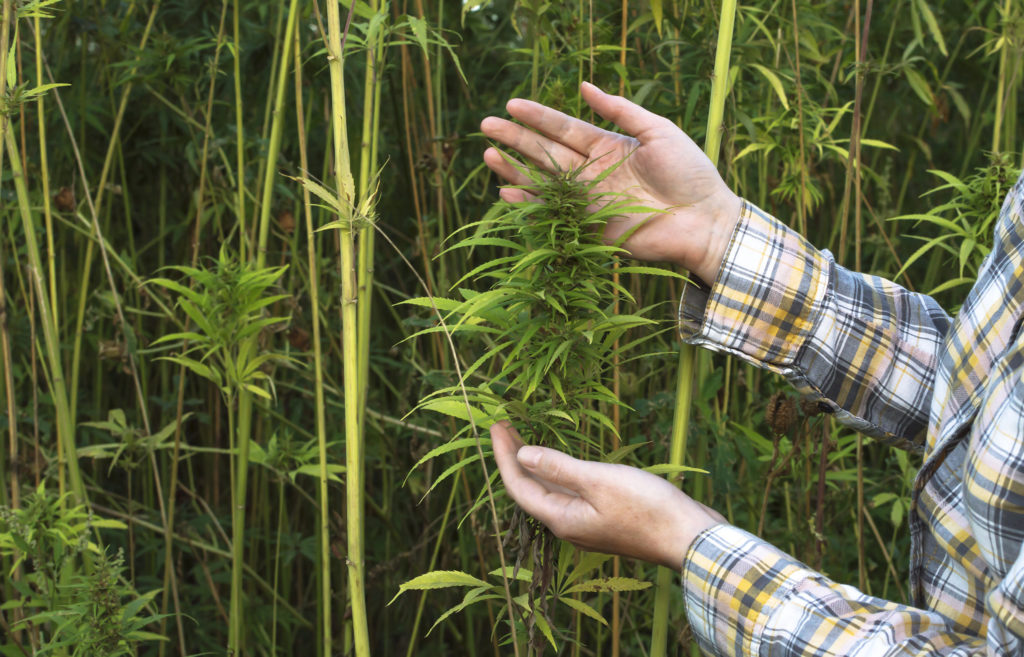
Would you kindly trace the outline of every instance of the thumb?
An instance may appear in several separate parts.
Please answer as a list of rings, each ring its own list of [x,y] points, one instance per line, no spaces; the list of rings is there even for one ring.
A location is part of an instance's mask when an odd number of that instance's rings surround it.
[[[587,463],[572,457],[562,452],[548,448],[528,445],[521,448],[517,454],[517,459],[521,465],[537,477],[577,493],[581,492],[586,486],[587,480],[586,467]]]
[[[611,121],[628,134],[635,137],[640,138],[643,133],[660,126],[665,119],[620,96],[608,94],[589,82],[583,82],[581,86],[581,95],[594,111],[604,118]]]

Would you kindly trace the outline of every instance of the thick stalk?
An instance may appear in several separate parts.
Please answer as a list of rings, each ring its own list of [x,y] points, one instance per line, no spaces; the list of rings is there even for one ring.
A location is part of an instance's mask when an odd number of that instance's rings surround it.
[[[727,83],[734,21],[736,10],[736,0],[723,0],[721,11],[704,151],[711,161],[717,165],[723,127],[724,106],[728,88]],[[682,465],[685,455],[693,386],[693,377],[695,357],[695,347],[683,344],[681,348],[678,369],[677,392],[670,447],[670,464]],[[673,576],[679,571],[659,567],[652,632],[651,657],[662,657],[666,654],[668,629],[668,610]]]
[[[684,461],[687,443],[690,408],[692,400],[694,370],[695,366],[695,347],[683,344],[681,348],[680,361],[678,367],[677,390],[672,439],[670,444],[669,463],[681,465]],[[667,654],[668,627],[670,600],[674,579],[679,571],[659,566],[657,576],[652,628],[651,657],[662,657]]]
[[[354,647],[357,657],[366,657],[370,654],[367,613],[365,603],[363,551],[363,477],[359,399],[358,362],[359,346],[357,304],[358,295],[354,235],[354,210],[355,192],[348,147],[343,66],[342,27],[337,3],[328,1],[328,52],[331,83],[331,120],[334,150],[333,155],[339,205],[347,216],[341,216],[340,237],[342,293],[341,301],[344,374],[346,456],[346,519],[348,545],[347,564]]]
[[[619,657],[621,652],[621,604],[619,591],[612,591],[611,650],[612,657]],[[626,71],[626,48],[628,32],[628,0],[622,0],[620,22],[620,44],[619,61],[622,71]],[[612,392],[616,400],[620,399],[621,387],[621,374],[619,348],[619,340],[615,340],[613,348]],[[621,432],[621,409],[616,403],[612,409],[612,422],[615,430],[612,439],[612,450],[618,449]],[[618,287],[620,283],[619,259],[617,256],[613,263],[613,281],[616,286],[614,293],[613,314],[618,315],[620,301]],[[621,559],[616,555],[612,561],[612,577],[620,577]],[[625,96],[626,77],[622,76],[619,83],[619,96]],[[577,625],[580,619],[576,618]]]

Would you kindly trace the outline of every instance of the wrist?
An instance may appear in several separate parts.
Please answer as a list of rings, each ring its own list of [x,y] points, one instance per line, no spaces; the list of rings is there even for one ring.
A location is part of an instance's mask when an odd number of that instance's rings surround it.
[[[730,243],[742,210],[743,200],[738,196],[727,189],[716,199],[707,224],[706,248],[700,258],[690,270],[694,274],[710,286],[715,282]]]
[[[694,542],[700,534],[706,530],[723,523],[724,519],[716,513],[712,514],[702,505],[687,497],[687,504],[682,505],[672,523],[674,531],[667,533],[670,541],[664,546],[660,557],[656,560],[659,564],[678,572],[682,569],[685,558]]]

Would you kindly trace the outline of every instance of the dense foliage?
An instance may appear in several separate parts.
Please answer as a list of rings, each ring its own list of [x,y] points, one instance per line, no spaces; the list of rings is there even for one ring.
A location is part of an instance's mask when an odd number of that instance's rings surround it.
[[[632,298],[647,320],[626,321],[592,342],[577,337],[615,315],[599,304],[594,315],[535,328],[569,345],[519,364],[497,345],[523,337],[513,331],[449,343],[437,320],[489,285],[530,285],[561,292],[565,281],[536,279],[539,234],[509,240],[492,221],[496,181],[482,164],[478,121],[518,94],[590,119],[576,89],[586,79],[670,118],[702,144],[719,26],[719,3],[699,0],[407,0],[342,2],[340,29],[320,2],[137,0],[4,0],[0,63],[5,79],[0,232],[0,429],[0,569],[0,653],[105,654],[223,654],[227,645],[247,655],[353,653],[365,643],[375,654],[510,654],[504,589],[525,596],[532,576],[528,561],[502,570],[497,554],[513,514],[488,461],[452,406],[429,406],[475,364],[467,385],[527,386],[536,372],[560,371],[566,399],[599,370],[604,383],[587,401],[590,420],[559,425],[566,441],[586,435],[590,452],[642,466],[667,462],[679,346],[672,329],[680,281],[626,269],[620,277],[622,304]],[[792,224],[845,265],[891,277],[955,310],[987,249],[994,214],[1019,169],[1024,10],[1015,0],[757,1],[738,5],[719,169],[737,192]],[[709,353],[699,354],[686,463],[709,472],[685,476],[686,492],[836,578],[892,599],[905,599],[908,497],[917,457],[862,440],[788,397],[779,378]],[[648,654],[655,569],[553,546],[545,566],[560,604],[530,643],[537,650],[551,639],[565,654]],[[670,653],[690,653],[680,593],[673,588]],[[559,410],[549,387],[519,417]],[[457,573],[428,583],[429,592],[396,593],[427,572]],[[605,271],[607,260],[576,273],[583,290]],[[467,585],[481,598],[427,630],[465,597]],[[643,352],[615,359],[614,338]],[[344,58],[327,56],[342,29]],[[452,299],[453,306],[434,309],[426,297]],[[474,269],[492,278],[460,280]]]

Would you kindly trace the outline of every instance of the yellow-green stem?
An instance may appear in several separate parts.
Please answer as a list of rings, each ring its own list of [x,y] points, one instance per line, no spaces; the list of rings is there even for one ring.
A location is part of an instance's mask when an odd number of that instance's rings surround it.
[[[238,223],[239,239],[239,257],[241,262],[246,260],[246,239],[248,234],[245,227],[245,197],[244,186],[245,182],[244,173],[245,164],[244,159],[244,140],[243,105],[241,86],[240,57],[239,0],[233,0],[233,37],[234,41],[233,54],[235,107],[236,135],[236,214]]]
[[[684,462],[687,443],[689,418],[693,387],[693,379],[695,363],[695,347],[683,344],[681,348],[678,370],[676,402],[675,406],[672,439],[670,444],[669,463],[680,465]],[[671,592],[677,570],[659,566],[657,576],[650,657],[659,657],[667,654],[668,621]]]
[[[722,133],[725,100],[728,88],[727,81],[731,51],[733,27],[736,10],[736,0],[723,0],[721,12],[704,151],[711,161],[717,165]],[[686,445],[692,395],[695,347],[681,344],[675,411],[670,446],[670,463],[681,465],[685,457]],[[659,571],[652,632],[651,657],[662,657],[666,654],[667,644],[669,599],[673,577],[677,571],[660,567]]]
[[[46,228],[48,277],[52,305],[51,312],[55,325],[59,325],[58,298],[56,284],[57,279],[55,266],[56,258],[52,219],[45,120],[45,95],[41,95],[37,98],[40,169],[44,220]],[[39,23],[40,19],[37,15],[34,19],[35,60],[36,70],[36,84],[40,86],[44,84],[42,61],[42,55],[41,32]]]
[[[252,392],[240,388],[237,392],[238,405],[235,431],[237,451],[232,512],[232,587],[229,620],[229,640],[228,651],[230,655],[240,655],[243,647],[242,580],[244,557],[244,543],[248,464],[252,424],[253,402]],[[284,102],[287,76],[298,8],[298,0],[291,0],[276,80],[270,136],[264,174],[258,229],[258,237],[255,256],[256,268],[261,269],[265,266],[270,220],[274,178],[277,172],[276,163],[280,148],[283,125]],[[240,348],[251,351],[257,348],[256,335]],[[229,419],[233,410],[229,408]]]
[[[4,138],[16,191],[19,213],[25,237],[30,270],[30,282],[34,287],[39,302],[38,306],[43,334],[53,402],[56,411],[58,440],[62,446],[72,495],[71,504],[87,504],[88,500],[79,468],[74,436],[74,425],[71,418],[56,327],[51,311],[52,306],[46,286],[43,282],[43,267],[30,209],[32,207],[11,123],[7,121],[4,127]],[[5,10],[10,8],[5,2]]]
[[[370,654],[367,613],[365,603],[363,550],[363,496],[362,439],[360,427],[358,365],[359,344],[357,306],[358,282],[356,273],[354,187],[348,146],[343,69],[342,30],[337,2],[328,2],[328,52],[331,83],[331,119],[333,139],[336,186],[342,212],[340,234],[342,294],[341,303],[344,376],[346,455],[346,516],[348,547],[347,565],[354,648],[357,657],[366,657]]]
[[[313,348],[316,427],[319,467],[319,509],[320,565],[321,595],[319,609],[321,637],[320,653],[326,656],[332,655],[330,536],[328,493],[328,465],[321,338],[321,324],[316,247],[311,200],[308,188],[303,185],[303,211],[305,215],[310,302],[312,314],[312,340]],[[308,160],[302,96],[301,55],[301,44],[297,37],[294,50],[295,83],[297,128],[301,167],[303,171],[308,171]]]
[[[384,46],[379,30],[374,34],[368,36],[363,105],[363,121],[360,148],[360,161],[358,198],[361,204],[369,209],[373,203],[375,194],[374,183],[377,172],[377,147],[379,140],[379,104]],[[371,228],[359,231],[357,312],[360,341],[357,379],[360,384],[360,394],[357,406],[360,415],[358,424],[362,431],[365,426],[365,416],[369,378],[370,315],[373,281],[375,231]],[[371,0],[371,8],[387,17],[387,3]],[[364,212],[368,219],[371,212]]]
[[[1007,39],[1000,48],[999,70],[996,97],[996,105],[994,118],[992,150],[993,154],[999,154],[1001,147],[1002,127],[1005,101],[1004,96],[1007,83],[1007,72],[1010,43]],[[1008,21],[1010,14],[1012,0],[1004,0],[1004,6],[1002,12],[1004,21]],[[1008,24],[1004,31],[1009,29]]]

